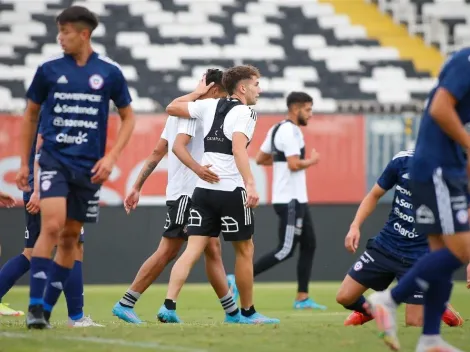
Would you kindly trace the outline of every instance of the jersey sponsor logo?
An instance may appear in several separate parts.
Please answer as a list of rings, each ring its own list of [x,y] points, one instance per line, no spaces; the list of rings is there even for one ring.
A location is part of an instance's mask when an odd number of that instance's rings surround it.
[[[54,108],[54,112],[58,114],[66,113],[67,114],[79,114],[92,115],[96,115],[98,114],[98,110],[97,108],[89,107],[84,107],[77,105],[74,106],[64,105],[57,104]]]
[[[411,215],[406,214],[401,211],[400,208],[396,207],[394,207],[394,214],[396,215],[401,219],[408,222],[413,223],[414,223],[414,217]]]
[[[65,119],[61,117],[55,117],[53,121],[53,125],[59,127],[76,127],[92,129],[97,129],[98,127],[98,123],[97,121],[77,120],[69,119]]]
[[[58,143],[69,144],[73,144],[80,145],[88,142],[87,135],[89,134],[81,132],[80,130],[77,136],[75,136],[69,135],[65,133],[60,133],[56,136],[56,140]]]
[[[101,102],[103,96],[95,94],[77,93],[55,92],[54,95],[54,99],[61,100],[69,100],[80,101],[97,102]]]
[[[399,185],[397,185],[396,188],[396,190],[402,194],[406,195],[411,197],[412,195],[411,191],[408,190],[404,188]]]
[[[417,208],[416,213],[416,219],[417,223],[422,224],[434,224],[435,222],[435,217],[433,213],[430,208],[425,205],[421,205]]]
[[[93,74],[95,75],[90,76],[89,80],[89,84],[92,89],[97,90],[101,89],[102,88],[104,84],[104,80],[103,77],[98,74]]]
[[[400,206],[407,209],[413,209],[413,207],[411,203],[405,201],[405,200],[398,197],[395,198],[395,203]]]
[[[398,232],[401,235],[408,238],[412,239],[418,237],[418,235],[413,227],[412,231],[411,231],[407,229],[398,223],[396,221],[393,225],[394,230]]]

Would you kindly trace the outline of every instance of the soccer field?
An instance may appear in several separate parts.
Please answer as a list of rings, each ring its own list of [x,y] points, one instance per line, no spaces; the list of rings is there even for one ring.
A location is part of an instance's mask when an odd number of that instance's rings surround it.
[[[248,326],[223,324],[223,310],[209,285],[185,285],[178,303],[178,312],[184,323],[178,325],[158,323],[155,318],[156,312],[164,300],[166,285],[155,285],[144,294],[135,309],[142,319],[148,321],[143,327],[124,323],[112,316],[111,308],[128,286],[85,286],[85,310],[95,321],[104,324],[105,328],[70,329],[66,325],[66,308],[63,296],[54,312],[52,320],[55,329],[46,331],[26,331],[24,318],[0,318],[0,351],[63,351],[65,347],[70,351],[167,351],[190,352],[218,351],[319,351],[375,352],[387,350],[379,338],[373,322],[359,327],[343,327],[343,321],[349,313],[335,303],[335,294],[339,283],[313,283],[310,290],[317,301],[328,306],[328,311],[297,311],[292,309],[292,296],[295,291],[295,284],[256,284],[255,293],[256,309],[263,313],[281,319],[280,326]],[[470,315],[469,295],[463,283],[457,283],[451,301],[467,322],[464,327],[456,328],[443,327],[444,336],[450,342],[463,349],[470,345],[470,324],[467,319]],[[399,333],[403,351],[413,351],[420,329],[403,327],[403,309],[399,314],[401,324]],[[28,287],[16,287],[5,298],[15,309],[26,309]]]

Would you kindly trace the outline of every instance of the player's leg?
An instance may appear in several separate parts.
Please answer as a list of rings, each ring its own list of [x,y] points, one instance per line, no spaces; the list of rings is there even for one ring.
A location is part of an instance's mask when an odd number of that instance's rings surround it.
[[[313,264],[314,256],[316,249],[316,238],[313,225],[308,207],[306,204],[297,204],[300,213],[303,217],[297,219],[296,230],[300,232],[299,239],[300,246],[299,255],[297,266],[297,279],[298,283],[297,296],[294,303],[294,309],[315,309],[326,310],[327,307],[319,304],[309,297],[309,285]]]
[[[266,254],[256,261],[254,265],[254,275],[255,277],[260,274],[278,264],[292,257],[296,246],[298,242],[298,238],[295,234],[296,228],[297,211],[296,206],[296,201],[292,200],[289,204],[275,204],[274,208],[279,218],[279,231],[278,229],[279,242],[278,247],[273,251]]]
[[[354,280],[350,275],[346,275],[340,287],[336,296],[336,301],[345,308],[353,311],[344,322],[344,326],[355,325],[362,325],[373,319],[371,315],[367,313],[364,308],[365,298],[363,294],[369,288]]]

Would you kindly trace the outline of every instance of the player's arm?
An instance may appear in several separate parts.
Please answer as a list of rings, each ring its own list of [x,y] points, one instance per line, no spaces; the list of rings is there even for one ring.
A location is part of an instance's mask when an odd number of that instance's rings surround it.
[[[186,95],[179,97],[174,100],[167,106],[166,111],[169,115],[173,116],[177,116],[183,118],[197,118],[197,116],[194,116],[194,111],[192,114],[188,103],[194,102],[209,91],[209,89],[215,84],[212,82],[208,85],[206,85],[206,79],[205,74],[201,80],[200,80],[198,85],[194,91]]]
[[[317,163],[319,159],[319,155],[314,148],[312,151],[308,159],[300,159],[301,151],[298,144],[293,142],[297,138],[294,132],[294,126],[291,124],[285,124],[280,127],[276,136],[279,149],[283,152],[286,157],[286,159],[289,170],[294,171],[298,171],[303,170]]]
[[[147,157],[134,185],[133,188],[139,192],[140,192],[143,186],[147,179],[158,165],[161,161],[168,151],[168,142],[165,138],[160,138],[160,139],[150,155]]]
[[[10,195],[4,192],[0,191],[0,204],[9,208],[13,207],[15,204],[16,203],[14,198]]]
[[[286,157],[288,168],[292,171],[298,171],[306,169],[311,166],[316,164],[319,160],[319,156],[318,152],[314,149],[312,149],[310,156],[310,158],[306,159],[300,159],[300,154],[293,155]]]
[[[273,159],[272,154],[263,152],[261,149],[257,154],[255,159],[257,164],[260,165],[269,166],[273,164]]]
[[[33,192],[26,206],[26,209],[29,213],[34,214],[38,213],[40,209],[39,204],[39,160],[40,154],[39,156],[39,151],[43,143],[42,133],[38,133],[35,149],[36,154],[34,159],[33,180],[34,185],[33,186]]]

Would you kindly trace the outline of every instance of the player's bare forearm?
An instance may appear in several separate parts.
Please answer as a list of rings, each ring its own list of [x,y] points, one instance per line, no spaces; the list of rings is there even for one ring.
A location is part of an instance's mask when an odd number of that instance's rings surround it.
[[[29,157],[31,150],[34,138],[38,128],[40,105],[28,100],[27,106],[24,115],[21,131],[21,165],[24,166],[28,165]]]
[[[120,154],[129,141],[134,129],[135,125],[135,116],[132,109],[130,105],[119,109],[119,113],[121,120],[121,125],[118,134],[117,139],[115,144],[109,153],[109,155],[113,157],[116,161]]]
[[[300,171],[306,169],[311,166],[315,164],[316,164],[317,160],[313,159],[300,159],[298,155],[293,156],[287,157],[288,166],[291,171]]]
[[[246,186],[249,185],[254,185],[254,179],[251,170],[249,162],[249,158],[248,153],[246,147],[248,140],[246,136],[243,133],[237,132],[233,134],[232,141],[232,150],[235,162],[238,169],[241,175]]]
[[[434,120],[439,126],[448,136],[461,145],[464,149],[469,150],[470,148],[470,136],[463,125],[455,109],[455,106],[457,102],[453,96],[446,90],[440,87],[436,92],[430,107],[430,114]]]
[[[35,156],[34,164],[33,177],[34,187],[34,191],[37,192],[39,191],[39,181],[38,177],[39,173],[39,163],[37,158]],[[38,134],[35,151],[36,149],[36,155],[38,154],[41,147],[43,143],[43,139],[41,134]]]
[[[191,140],[191,136],[181,133],[179,133],[176,137],[172,150],[172,151],[183,164],[194,172],[198,174],[198,169],[202,166],[197,162],[196,162],[189,152],[186,147]]]
[[[352,228],[354,227],[359,229],[367,218],[370,216],[375,209],[380,199],[386,192],[386,191],[376,184],[375,184],[371,191],[370,191],[362,201],[357,211],[354,219],[350,227]]]
[[[191,117],[189,113],[188,104],[190,102],[192,102],[200,98],[201,94],[194,90],[193,92],[175,99],[167,106],[166,111],[169,115],[176,116],[184,118],[189,118]]]
[[[147,158],[140,172],[134,185],[134,188],[140,191],[148,177],[149,177],[160,162],[167,153],[168,151],[168,143],[165,139],[161,138],[152,152]]]
[[[261,151],[259,151],[256,157],[256,163],[259,165],[269,166],[273,164],[273,158],[272,154],[268,154]]]

